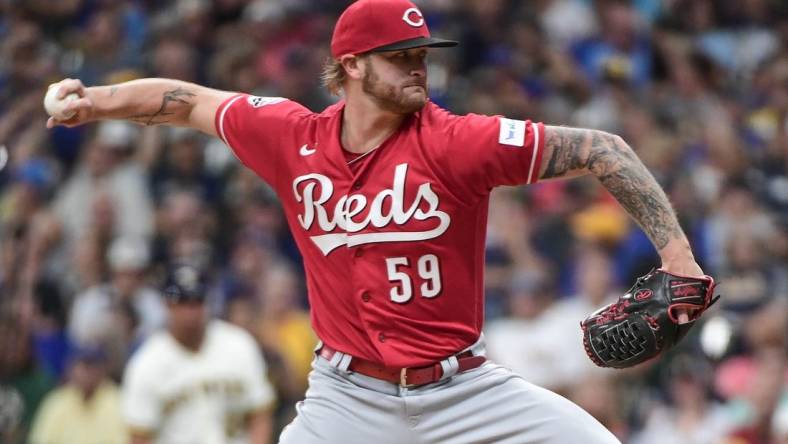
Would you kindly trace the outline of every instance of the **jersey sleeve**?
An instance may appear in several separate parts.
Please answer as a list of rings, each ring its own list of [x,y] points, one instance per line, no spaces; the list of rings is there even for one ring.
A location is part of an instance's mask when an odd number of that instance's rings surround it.
[[[122,384],[122,399],[121,404],[123,419],[131,431],[142,434],[152,432],[158,428],[161,417],[161,403],[155,391],[156,378],[143,360],[144,355],[140,351],[132,359],[127,367]]]
[[[453,179],[455,188],[463,195],[484,195],[496,186],[530,184],[537,182],[544,148],[544,124],[535,122],[510,119],[498,116],[486,116],[471,114],[454,119],[449,128],[444,158]]]
[[[239,94],[228,99],[218,108],[215,117],[215,125],[217,133],[222,140],[235,154],[242,163],[254,171],[270,185],[275,186],[278,175],[287,170],[288,152],[295,152],[298,147],[288,145],[288,143],[295,144],[296,135],[303,131],[306,120],[312,113],[300,104],[281,97],[262,97]]]

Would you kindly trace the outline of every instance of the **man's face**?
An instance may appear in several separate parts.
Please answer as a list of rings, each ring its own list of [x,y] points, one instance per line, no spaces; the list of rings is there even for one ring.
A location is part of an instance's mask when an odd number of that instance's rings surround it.
[[[366,66],[362,82],[363,91],[373,97],[384,110],[399,114],[409,114],[420,110],[426,103],[428,98],[426,64],[427,48],[416,48],[407,50],[372,53],[361,61]]]
[[[131,298],[134,296],[134,292],[144,283],[144,278],[145,276],[143,271],[135,268],[120,268],[112,271],[112,282],[115,289],[123,298]]]
[[[103,362],[92,362],[81,360],[74,363],[70,373],[71,381],[73,384],[85,393],[91,393],[96,390],[104,379],[106,372]]]
[[[205,303],[201,300],[186,300],[182,301],[167,301],[170,327],[175,330],[181,335],[192,338],[198,338],[202,336],[204,330],[208,320],[208,315]]]

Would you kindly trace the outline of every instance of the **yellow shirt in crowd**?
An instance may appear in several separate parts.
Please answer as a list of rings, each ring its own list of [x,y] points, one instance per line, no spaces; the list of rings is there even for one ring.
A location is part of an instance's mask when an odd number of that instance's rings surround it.
[[[34,421],[29,438],[29,444],[128,444],[126,427],[122,419],[120,407],[120,392],[115,384],[107,381],[101,384],[92,398],[87,401],[75,387],[67,385],[53,391],[44,401]]]

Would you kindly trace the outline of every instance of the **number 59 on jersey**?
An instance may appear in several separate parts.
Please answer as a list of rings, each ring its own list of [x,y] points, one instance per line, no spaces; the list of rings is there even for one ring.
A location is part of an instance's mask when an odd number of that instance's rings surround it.
[[[410,275],[402,269],[412,266],[408,257],[393,257],[391,258],[386,258],[387,273],[389,281],[396,284],[390,291],[390,297],[393,302],[398,303],[406,303],[412,299],[414,288],[414,283]],[[433,298],[439,295],[442,289],[440,269],[438,257],[432,253],[419,257],[415,265],[420,280],[415,283],[422,297],[429,298]]]

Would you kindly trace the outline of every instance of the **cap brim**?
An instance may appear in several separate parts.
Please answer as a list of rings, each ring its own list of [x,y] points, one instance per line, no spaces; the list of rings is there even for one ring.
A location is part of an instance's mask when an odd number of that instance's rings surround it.
[[[393,51],[424,47],[453,47],[458,45],[457,41],[443,39],[431,37],[419,37],[417,38],[405,40],[382,46],[371,50],[371,52]]]
[[[170,285],[165,288],[163,292],[163,298],[167,301],[178,303],[185,302],[205,302],[205,290],[201,287],[192,291],[187,291],[175,285]]]

